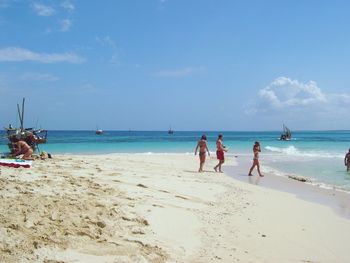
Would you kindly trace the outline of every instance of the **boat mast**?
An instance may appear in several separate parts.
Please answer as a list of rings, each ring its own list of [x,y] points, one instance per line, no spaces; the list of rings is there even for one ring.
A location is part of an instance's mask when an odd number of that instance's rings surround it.
[[[17,104],[17,108],[20,122],[20,130],[23,131],[24,129],[24,108],[25,98],[23,98],[22,103],[22,110],[21,112],[19,104]]]
[[[22,118],[21,129],[23,132],[24,128],[24,108],[25,98],[23,98],[22,103]]]

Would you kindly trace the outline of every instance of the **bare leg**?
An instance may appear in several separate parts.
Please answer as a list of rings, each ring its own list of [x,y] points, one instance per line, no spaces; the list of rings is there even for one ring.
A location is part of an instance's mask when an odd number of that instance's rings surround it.
[[[261,174],[260,170],[260,166],[261,165],[257,164],[257,169],[260,177],[261,177],[265,176]]]
[[[253,165],[251,167],[248,175],[251,176],[252,176],[252,172],[254,168],[256,165],[254,162]]]
[[[34,158],[32,156],[33,151],[34,150],[30,149],[23,155],[22,159],[27,160],[34,160]]]
[[[219,165],[219,172],[222,173],[221,167],[224,162],[224,160],[220,160]]]
[[[203,172],[203,168],[205,163],[206,158],[205,154],[204,156],[200,156],[200,165],[199,172]]]
[[[217,168],[218,168],[220,164],[220,160],[219,162],[214,168],[215,172],[217,172]]]
[[[199,172],[203,172],[203,170],[204,162],[200,162],[200,165]]]

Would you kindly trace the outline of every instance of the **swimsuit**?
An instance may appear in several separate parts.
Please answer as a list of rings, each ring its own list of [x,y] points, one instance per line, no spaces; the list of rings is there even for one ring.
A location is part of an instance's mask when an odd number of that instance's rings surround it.
[[[216,153],[218,161],[219,160],[224,160],[224,151],[222,150],[217,150]]]
[[[205,150],[204,152],[199,152],[199,157],[202,157],[206,155],[206,154]]]

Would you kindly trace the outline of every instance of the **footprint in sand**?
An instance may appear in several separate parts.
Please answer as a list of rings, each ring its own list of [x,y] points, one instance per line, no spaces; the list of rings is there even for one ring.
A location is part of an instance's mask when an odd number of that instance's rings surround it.
[[[154,207],[158,207],[163,208],[165,207],[160,205],[154,204],[151,205]]]
[[[189,200],[190,199],[179,195],[175,195],[175,197],[180,198],[185,200]]]

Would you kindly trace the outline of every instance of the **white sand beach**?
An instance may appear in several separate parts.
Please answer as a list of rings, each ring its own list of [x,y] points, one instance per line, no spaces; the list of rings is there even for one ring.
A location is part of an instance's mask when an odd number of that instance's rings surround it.
[[[215,173],[212,168],[216,162],[214,158],[207,161],[204,173],[198,174],[198,157],[185,154],[110,154],[106,155],[59,155],[51,159],[34,161],[32,169],[0,167],[0,262],[159,262],[349,262],[350,220],[335,211],[328,205],[301,199],[294,194],[250,184],[231,178],[225,174]],[[227,165],[237,166],[235,159],[230,158]]]

